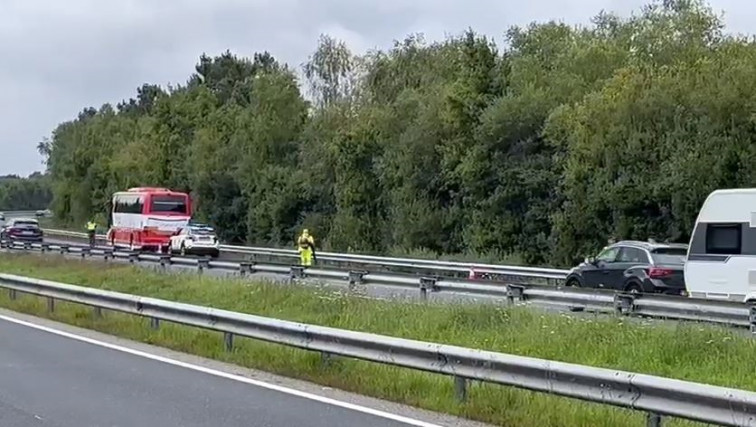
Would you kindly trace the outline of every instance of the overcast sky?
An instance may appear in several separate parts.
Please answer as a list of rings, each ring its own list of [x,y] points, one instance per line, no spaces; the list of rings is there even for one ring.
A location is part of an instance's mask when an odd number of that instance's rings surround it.
[[[295,65],[303,63],[314,49],[319,34],[326,33],[343,40],[357,53],[372,48],[386,48],[409,33],[422,32],[429,39],[442,39],[447,34],[458,34],[468,27],[495,38],[500,43],[508,26],[555,19],[570,23],[588,23],[589,19],[603,9],[626,15],[648,2],[641,0],[241,0],[0,0],[0,175],[11,173],[26,175],[43,167],[35,145],[60,122],[73,118],[84,107],[116,102],[134,95],[136,87],[145,82],[163,84],[185,82],[201,53],[216,54],[228,49],[237,54],[249,56],[258,51],[269,50],[279,61]],[[753,33],[756,26],[756,3],[750,0],[709,0],[715,11],[724,12],[729,31]]]

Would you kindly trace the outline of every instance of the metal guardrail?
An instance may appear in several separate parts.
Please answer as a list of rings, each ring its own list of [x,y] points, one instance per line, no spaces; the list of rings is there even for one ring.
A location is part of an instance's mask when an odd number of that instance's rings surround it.
[[[317,252],[317,260],[338,263],[349,263],[387,267],[432,270],[441,273],[462,274],[466,276],[472,267],[477,273],[485,275],[493,275],[534,278],[550,280],[564,280],[569,270],[558,269],[471,263],[448,261],[387,257],[367,255],[334,253],[330,252]],[[261,256],[287,258],[299,258],[297,250],[227,245],[221,245],[220,248],[222,252]],[[87,237],[85,233],[51,229],[44,229],[45,234],[83,239]],[[97,235],[97,239],[106,240],[106,235]]]
[[[428,342],[419,341],[287,321],[216,309],[5,274],[0,274],[0,287],[7,289],[14,300],[20,292],[48,298],[48,311],[54,311],[56,299],[94,307],[98,316],[105,309],[151,318],[152,328],[158,328],[161,320],[223,332],[226,350],[232,350],[235,335],[303,349],[320,352],[325,355],[337,355],[454,377],[456,398],[465,400],[467,383],[471,380],[510,386],[646,412],[649,425],[660,425],[662,415],[722,425],[756,426],[756,393],[747,391],[635,373],[519,356]]]
[[[195,268],[200,272],[211,269],[235,272],[241,275],[264,273],[286,276],[292,282],[313,279],[327,283],[348,285],[350,289],[362,285],[376,285],[418,290],[422,299],[427,300],[430,295],[441,292],[492,298],[510,304],[552,306],[575,311],[589,311],[631,316],[675,320],[696,321],[738,327],[747,327],[756,332],[756,312],[750,314],[751,307],[743,302],[712,300],[654,294],[636,294],[579,288],[515,284],[464,280],[458,281],[440,279],[436,277],[377,273],[361,270],[346,270],[241,262],[214,261],[207,258],[196,258],[172,256],[168,254],[158,255],[103,249],[91,249],[86,245],[61,245],[41,243],[0,242],[0,246],[21,250],[37,250],[79,255],[83,257],[102,256],[105,260],[117,258],[133,262],[149,263],[166,267],[173,265]]]
[[[45,211],[43,210],[35,211],[37,210],[23,211],[6,211],[0,210],[0,214],[1,212],[7,219],[25,217],[35,218],[38,211]]]

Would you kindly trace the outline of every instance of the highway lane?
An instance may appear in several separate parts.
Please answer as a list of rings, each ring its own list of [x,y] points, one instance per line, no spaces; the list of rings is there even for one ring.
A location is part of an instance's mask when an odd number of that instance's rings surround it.
[[[332,292],[347,293],[365,298],[379,300],[411,302],[423,302],[418,289],[392,286],[387,285],[363,284],[351,289],[346,282],[331,281],[327,282],[316,279],[300,279],[298,283],[309,285],[317,292],[323,292],[328,296]],[[427,296],[427,302],[438,304],[489,304],[493,303],[504,304],[505,298],[485,295],[476,295],[453,292],[429,292]],[[537,303],[527,302],[519,304],[546,313],[558,313],[572,317],[589,319],[608,314],[608,311],[599,311],[589,308],[576,311],[567,306],[559,304]],[[678,325],[681,321],[654,318],[624,317],[625,321],[635,323],[642,327],[653,327],[664,325],[671,327]],[[288,276],[269,273],[254,273],[246,276],[245,280],[263,280],[281,285],[290,283]],[[207,275],[222,278],[239,278],[238,273],[225,270],[211,269],[202,273]],[[195,273],[197,268],[173,264],[166,267],[168,271],[179,273]],[[147,268],[160,273],[164,272],[163,268],[151,263],[139,263],[134,265],[143,268]],[[85,258],[89,262],[104,263],[100,257]],[[106,262],[128,264],[127,260],[117,259]],[[68,254],[73,259],[80,260],[80,255]],[[31,255],[46,256],[38,252],[32,251]]]
[[[373,284],[364,284],[351,291],[370,298],[389,300],[420,301],[422,300],[419,288],[415,288]],[[443,303],[476,303],[501,301],[504,296],[477,295],[453,292],[429,292],[428,301]],[[345,291],[349,291],[349,285],[344,281],[331,280],[327,282],[321,279],[299,279],[299,283]],[[263,280],[281,284],[291,283],[288,274],[260,273],[259,272],[245,276],[249,280]],[[203,274],[216,277],[239,277],[238,273],[233,271],[217,269],[208,269]],[[196,267],[173,264],[166,267],[168,271],[177,272],[196,272]],[[70,241],[46,237],[45,242],[52,244],[70,244]],[[137,263],[136,266],[155,269],[161,271],[157,264],[149,263]],[[124,259],[115,259],[107,262],[124,263],[129,263]],[[91,262],[103,262],[101,256],[94,256]],[[69,254],[73,258],[81,258],[76,254]],[[32,250],[32,254],[40,254]]]
[[[338,426],[395,427],[414,425],[430,427],[435,425],[388,414],[392,419],[372,411],[362,412],[348,406],[340,406],[251,384],[252,380],[242,381],[197,370],[148,358],[55,334],[11,321],[5,316],[0,316],[0,424],[4,427],[57,427],[108,426],[171,427],[246,426],[284,427],[295,426],[334,427]]]
[[[237,262],[244,262],[253,259],[260,263],[270,264],[289,265],[295,264],[299,262],[298,257],[294,256],[290,257],[274,256],[270,256],[233,251],[221,250],[217,259],[218,261]],[[382,273],[402,272],[420,275],[420,271],[414,268],[409,270],[388,266],[383,266],[379,264],[372,264],[367,267],[357,264],[351,266],[357,269],[367,269],[373,272],[384,272]],[[79,237],[64,236],[53,234],[48,234],[44,239],[50,243],[59,244],[84,244],[88,243],[87,238]],[[467,272],[454,274],[449,272],[440,274],[444,277],[455,278],[466,278]],[[103,238],[97,238],[97,248],[103,249],[110,247],[107,241]],[[345,264],[341,263],[335,263],[328,261],[321,261],[320,265],[325,266],[338,266],[345,269]],[[438,275],[440,272],[433,270],[428,270],[421,274]],[[528,283],[540,283],[539,279],[529,279]]]

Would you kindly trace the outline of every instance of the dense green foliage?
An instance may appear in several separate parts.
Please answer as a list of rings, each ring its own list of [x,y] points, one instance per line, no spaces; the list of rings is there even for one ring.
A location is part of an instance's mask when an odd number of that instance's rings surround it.
[[[303,71],[309,96],[304,96],[295,72],[265,53],[244,60],[228,52],[214,58],[203,55],[186,85],[165,90],[149,84],[140,88],[136,100],[82,110],[77,119],[62,124],[39,146],[54,180],[54,211],[62,220],[82,223],[92,211],[105,212],[110,193],[130,186],[157,185],[192,191],[197,203],[197,216],[218,226],[226,240],[291,245],[299,227],[309,226],[325,249],[380,252],[425,251],[496,257],[515,253],[528,263],[565,264],[596,250],[610,234],[623,238],[687,240],[701,202],[712,189],[753,184],[755,171],[749,166],[756,157],[753,108],[756,97],[756,44],[724,33],[719,18],[697,0],[667,0],[649,5],[629,19],[601,13],[585,28],[552,22],[509,29],[505,50],[471,30],[443,42],[426,43],[417,34],[395,44],[392,50],[355,56],[343,44],[324,35]]]
[[[53,196],[52,195],[49,177],[36,173],[24,178],[13,175],[0,176],[0,211],[11,211],[34,210],[46,209],[50,204]]]

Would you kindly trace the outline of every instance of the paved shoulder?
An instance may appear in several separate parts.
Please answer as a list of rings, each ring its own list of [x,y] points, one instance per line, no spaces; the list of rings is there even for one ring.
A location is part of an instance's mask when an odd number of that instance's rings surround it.
[[[65,427],[94,426],[123,426],[158,427],[256,426],[285,427],[294,426],[335,427],[339,426],[396,427],[414,424],[323,402],[180,366],[76,340],[2,319],[0,323],[0,425],[7,427],[46,426]]]

